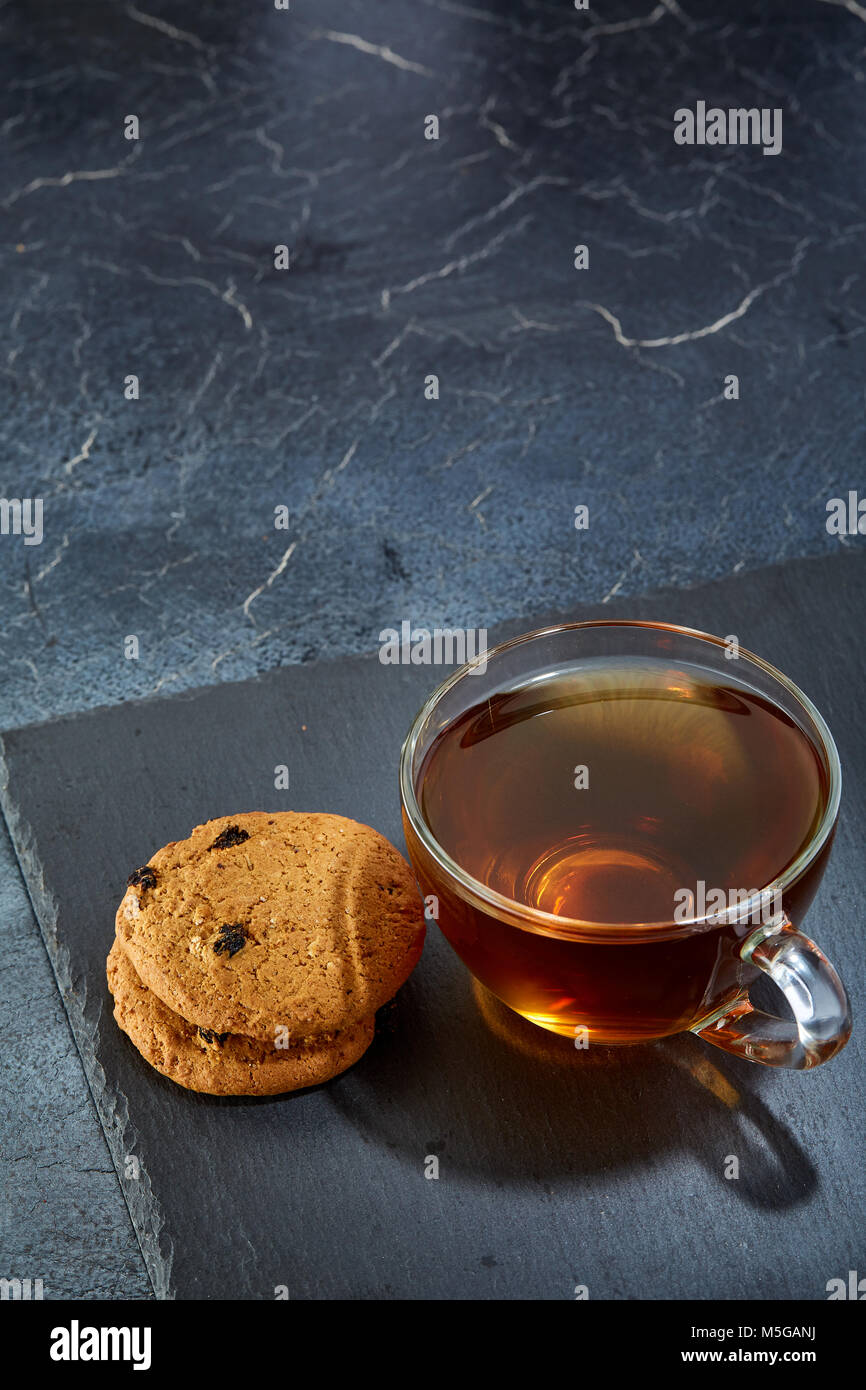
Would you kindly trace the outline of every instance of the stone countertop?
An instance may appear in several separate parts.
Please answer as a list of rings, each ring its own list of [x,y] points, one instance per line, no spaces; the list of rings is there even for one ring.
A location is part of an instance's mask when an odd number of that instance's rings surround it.
[[[2,496],[43,500],[42,543],[0,534],[0,727],[375,647],[384,626],[492,626],[497,620],[716,576],[861,543],[826,531],[827,500],[866,486],[864,475],[864,155],[859,133],[866,76],[866,27],[860,7],[830,0],[672,0],[592,4],[431,0],[297,0],[200,8],[178,0],[58,7],[38,0],[2,7],[5,356],[1,367]],[[145,1273],[10,848],[0,851],[2,927],[17,954],[0,1007],[15,1061],[4,1073],[5,1249],[23,1266],[0,1274],[45,1278],[47,1296],[147,1294]],[[673,113],[698,104],[783,111],[783,149],[676,144]],[[575,506],[589,507],[589,528],[574,529]],[[588,247],[589,268],[574,269],[575,246]],[[728,376],[739,378],[739,400],[724,398]]]

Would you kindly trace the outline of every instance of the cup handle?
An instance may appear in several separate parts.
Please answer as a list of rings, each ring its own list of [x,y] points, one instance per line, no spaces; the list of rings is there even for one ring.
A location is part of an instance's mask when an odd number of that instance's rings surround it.
[[[851,1031],[850,1006],[846,991],[834,967],[812,941],[795,929],[785,914],[779,914],[747,935],[740,949],[740,958],[768,975],[782,991],[794,1015],[794,1020],[781,1019],[754,1008],[746,994],[691,1030],[700,1037],[730,1053],[768,1066],[808,1070],[829,1060],[846,1045]]]

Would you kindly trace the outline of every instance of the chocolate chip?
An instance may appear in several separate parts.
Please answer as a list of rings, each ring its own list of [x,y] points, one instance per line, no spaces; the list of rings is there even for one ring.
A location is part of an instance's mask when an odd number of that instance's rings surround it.
[[[136,886],[141,888],[142,890],[155,888],[157,881],[155,870],[149,865],[145,865],[134,870],[129,876],[127,880],[127,886]]]
[[[198,1027],[197,1031],[202,1038],[209,1044],[216,1043],[221,1046],[229,1035],[227,1032],[223,1033],[217,1033],[211,1030],[205,1029]]]
[[[243,843],[250,838],[249,833],[236,825],[229,826],[217,836],[210,849],[228,849]]]
[[[219,929],[219,938],[214,944],[213,949],[216,954],[228,953],[230,958],[246,944],[246,937],[242,924],[223,924]]]

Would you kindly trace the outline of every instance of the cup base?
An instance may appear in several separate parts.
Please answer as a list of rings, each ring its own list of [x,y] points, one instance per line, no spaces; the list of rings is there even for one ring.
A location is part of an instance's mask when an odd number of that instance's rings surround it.
[[[574,1021],[564,1022],[555,1016],[525,1012],[507,1005],[513,1013],[540,1028],[573,1041],[595,1046],[633,1046],[653,1042],[683,1031],[683,1027],[651,1028],[636,1032],[633,1027],[629,1029],[585,1025]]]
[[[679,885],[687,881],[685,866],[673,864],[634,839],[581,832],[548,849],[531,867],[519,888],[518,897],[532,907],[553,915],[594,922],[622,923],[663,920],[670,911]]]

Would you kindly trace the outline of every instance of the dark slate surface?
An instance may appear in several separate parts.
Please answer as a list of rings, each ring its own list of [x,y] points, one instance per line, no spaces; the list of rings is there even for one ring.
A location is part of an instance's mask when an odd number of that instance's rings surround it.
[[[384,667],[374,659],[289,668],[246,682],[97,711],[4,735],[4,809],[157,1293],[191,1297],[270,1298],[280,1284],[294,1297],[570,1297],[579,1282],[596,1298],[825,1297],[826,1281],[864,1263],[863,1036],[859,1028],[843,1055],[815,1074],[782,1074],[741,1063],[688,1036],[644,1048],[575,1052],[481,997],[438,933],[398,1001],[394,1024],[350,1073],[325,1087],[277,1100],[216,1100],[185,1093],[148,1069],[113,1024],[102,969],[127,868],[204,817],[249,807],[324,807],[366,820],[399,839],[396,756],[409,719],[435,676],[428,670]],[[833,859],[807,926],[844,974],[857,1011],[866,985],[862,947],[866,762],[860,697],[865,673],[860,634],[866,569],[859,556],[795,563],[702,588],[578,610],[577,616],[638,614],[730,633],[786,669],[823,709],[838,742],[845,772],[843,811]],[[290,765],[291,795],[272,791],[276,763]],[[424,1180],[425,1158],[439,1156],[440,1180]],[[739,1181],[723,1179],[726,1157],[740,1160]],[[125,1176],[130,1154],[141,1163],[138,1177]]]
[[[5,727],[95,704],[245,676],[283,663],[367,650],[394,615],[465,627],[619,592],[647,591],[839,547],[824,529],[826,499],[862,484],[864,297],[863,17],[820,0],[595,0],[586,14],[561,0],[296,0],[282,13],[268,0],[10,1],[0,8],[0,204],[7,343],[0,366],[0,435],[5,495],[45,498],[45,538],[40,548],[3,540],[0,562]],[[673,111],[701,100],[783,108],[784,151],[674,145]],[[576,503],[591,506],[594,530],[577,545],[571,519]],[[726,374],[740,375],[740,401],[720,399]],[[124,635],[140,636],[141,660],[121,659]],[[575,244],[590,246],[590,271],[572,269]],[[290,272],[273,269],[276,244],[295,254]],[[125,115],[139,115],[141,140],[123,139]],[[274,531],[274,506],[290,508],[290,531]],[[440,140],[424,140],[425,115],[439,114]],[[440,376],[440,400],[423,399],[427,374]],[[128,373],[140,376],[140,400],[123,399]]]
[[[3,982],[0,991],[0,1112],[0,1256],[6,1277],[43,1278],[46,1299],[152,1297],[151,1287],[97,1116],[93,1107],[80,1059],[6,831],[0,822],[0,951],[3,961]]]

